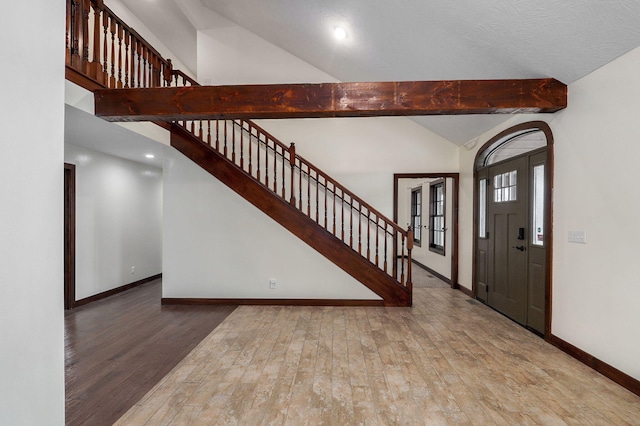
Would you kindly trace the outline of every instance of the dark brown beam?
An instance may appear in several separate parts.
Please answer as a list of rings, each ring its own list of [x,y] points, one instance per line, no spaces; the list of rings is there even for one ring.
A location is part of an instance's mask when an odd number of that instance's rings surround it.
[[[550,113],[566,108],[567,102],[567,86],[554,79],[531,79],[527,80],[465,80],[443,81],[381,82],[214,86],[194,86],[178,88],[111,89],[95,91],[95,114],[109,121],[185,120],[223,118],[231,119],[353,117],[477,114]]]

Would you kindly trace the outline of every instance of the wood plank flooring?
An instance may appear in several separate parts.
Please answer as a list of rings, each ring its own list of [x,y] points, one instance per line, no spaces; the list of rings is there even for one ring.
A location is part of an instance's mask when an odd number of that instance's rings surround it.
[[[640,398],[604,377],[487,307],[455,290],[418,285],[414,291],[414,308],[240,306],[118,421],[117,425],[247,425],[274,424],[301,425],[420,425],[424,424],[489,425],[640,425]]]
[[[161,306],[161,281],[157,280],[105,299],[65,312],[66,401],[66,425],[111,425],[168,373],[205,337],[233,311],[234,306]]]

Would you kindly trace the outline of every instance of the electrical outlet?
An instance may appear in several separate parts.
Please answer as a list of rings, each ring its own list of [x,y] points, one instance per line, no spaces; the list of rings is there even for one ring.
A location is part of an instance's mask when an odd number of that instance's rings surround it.
[[[269,282],[269,288],[271,289],[275,289],[276,287],[276,280],[274,279],[270,279]]]
[[[587,240],[586,239],[586,231],[580,230],[571,230],[573,231],[568,231],[568,242],[586,244]]]
[[[131,266],[131,274],[135,274],[135,266]]]

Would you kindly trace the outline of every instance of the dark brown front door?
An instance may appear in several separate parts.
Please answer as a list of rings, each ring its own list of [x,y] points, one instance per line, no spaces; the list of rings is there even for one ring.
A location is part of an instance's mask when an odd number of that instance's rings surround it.
[[[527,158],[521,158],[491,167],[489,171],[488,211],[489,256],[488,271],[489,278],[487,301],[491,306],[520,323],[526,324],[525,304],[526,300],[527,234],[527,197],[528,193]]]

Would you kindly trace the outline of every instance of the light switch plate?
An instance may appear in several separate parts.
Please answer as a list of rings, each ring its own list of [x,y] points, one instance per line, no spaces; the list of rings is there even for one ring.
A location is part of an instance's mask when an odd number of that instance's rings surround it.
[[[573,231],[568,231],[568,242],[586,244],[587,240],[586,239],[586,231],[582,230],[571,230]]]

